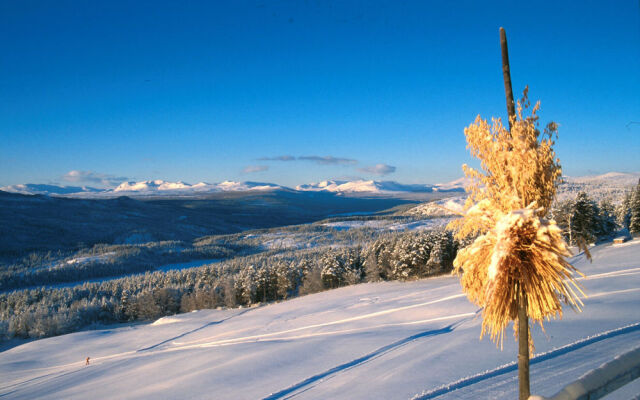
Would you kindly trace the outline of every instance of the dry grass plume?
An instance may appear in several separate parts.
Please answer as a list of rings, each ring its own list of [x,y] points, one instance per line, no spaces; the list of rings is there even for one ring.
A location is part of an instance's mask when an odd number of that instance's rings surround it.
[[[553,138],[557,133],[556,124],[550,122],[542,133],[538,128],[539,101],[531,108],[525,88],[523,99],[517,103],[517,115],[512,121],[511,133],[504,127],[500,119],[493,119],[491,124],[479,117],[464,130],[470,153],[481,161],[481,171],[463,165],[463,171],[473,182],[467,189],[469,196],[466,203],[464,217],[452,223],[451,228],[457,230],[456,237],[463,238],[472,235],[479,235],[471,245],[459,252],[454,262],[454,273],[461,275],[461,284],[469,299],[484,309],[481,337],[487,332],[493,341],[502,346],[504,331],[510,321],[517,321],[519,293],[524,293],[527,299],[527,313],[531,321],[542,326],[543,320],[562,316],[562,302],[579,310],[582,305],[578,294],[584,294],[575,280],[575,275],[580,273],[566,261],[570,253],[558,227],[554,221],[545,219],[555,195],[557,185],[561,176],[561,167],[553,149]],[[523,111],[529,111],[531,115],[523,117]]]

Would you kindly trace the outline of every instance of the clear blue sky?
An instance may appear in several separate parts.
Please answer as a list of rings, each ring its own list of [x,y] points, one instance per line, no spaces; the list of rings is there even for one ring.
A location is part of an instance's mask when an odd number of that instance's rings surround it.
[[[112,184],[120,180],[155,179],[218,182],[225,179],[262,181],[293,185],[326,179],[362,177],[413,183],[437,183],[461,177],[461,163],[470,162],[462,130],[479,114],[486,118],[506,115],[500,60],[498,27],[506,27],[515,93],[530,85],[530,98],[542,100],[541,121],[556,120],[560,125],[557,152],[567,176],[640,170],[640,2],[632,1],[483,2],[479,1],[256,1],[184,2],[2,1],[0,10],[0,185],[23,183]],[[295,160],[280,161],[282,155]]]

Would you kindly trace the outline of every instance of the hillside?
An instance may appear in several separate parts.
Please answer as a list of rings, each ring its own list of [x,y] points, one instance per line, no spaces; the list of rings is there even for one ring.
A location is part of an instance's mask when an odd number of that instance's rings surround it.
[[[621,201],[626,193],[640,181],[640,173],[628,173],[610,172],[605,174],[579,177],[563,177],[563,182],[558,188],[557,199],[560,201],[575,198],[576,194],[581,191],[588,193],[591,198],[597,201],[608,198],[615,202]]]
[[[376,212],[410,202],[402,199],[386,198],[352,198],[340,196],[333,193],[299,192],[288,190],[214,192],[202,198],[132,198],[124,196],[115,198],[93,199],[64,198],[39,195],[25,195],[0,191],[0,235],[4,238],[0,244],[0,260],[21,256],[33,251],[73,250],[98,243],[121,244],[169,240],[189,240],[206,235],[241,232],[245,230],[306,223],[323,219],[333,215],[357,212]]]
[[[0,353],[0,396],[15,399],[47,398],[92,399],[120,398],[317,399],[405,399],[413,397],[447,399],[516,398],[515,342],[508,339],[502,352],[486,339],[478,341],[481,321],[477,310],[462,294],[456,277],[444,276],[420,281],[362,284],[306,296],[275,304],[245,309],[205,310],[161,319],[152,324],[121,326],[77,333],[31,342]],[[532,393],[551,395],[568,383],[613,357],[640,346],[640,239],[619,245],[603,244],[592,249],[593,264],[580,255],[572,260],[587,277],[581,280],[589,297],[581,314],[567,310],[562,321],[551,321],[546,324],[546,335],[537,328],[533,331],[537,354],[532,363]],[[91,365],[84,366],[86,356],[91,357]]]

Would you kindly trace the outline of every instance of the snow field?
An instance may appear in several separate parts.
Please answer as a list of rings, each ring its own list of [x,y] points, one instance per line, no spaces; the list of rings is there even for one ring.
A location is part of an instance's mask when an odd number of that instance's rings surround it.
[[[285,399],[406,399],[414,397],[446,399],[517,398],[516,343],[507,336],[503,352],[487,339],[479,340],[481,318],[477,308],[462,294],[456,277],[444,276],[412,282],[386,282],[345,287],[266,306],[241,309],[205,310],[159,319],[156,323],[77,333],[35,341],[0,353],[0,397],[11,399],[51,398],[196,399]],[[537,351],[532,362],[532,393],[549,397],[588,371],[640,345],[640,239],[621,245],[604,244],[592,248],[593,264],[580,255],[574,258],[575,265],[588,276],[579,280],[588,295],[582,314],[566,308],[563,320],[545,323],[546,334],[537,327],[532,330]],[[91,365],[84,366],[86,356],[91,357]]]

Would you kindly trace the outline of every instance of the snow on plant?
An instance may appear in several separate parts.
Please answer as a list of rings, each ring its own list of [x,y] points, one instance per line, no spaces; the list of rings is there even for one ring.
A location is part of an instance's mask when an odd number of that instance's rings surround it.
[[[542,326],[543,320],[562,316],[562,302],[578,310],[583,305],[578,296],[582,291],[575,280],[575,274],[581,274],[565,259],[571,255],[555,221],[545,219],[555,195],[556,186],[561,176],[561,167],[553,149],[553,137],[557,130],[556,123],[549,123],[542,134],[538,128],[539,101],[531,110],[531,115],[523,118],[523,111],[530,108],[525,88],[523,99],[517,103],[517,115],[513,119],[510,133],[502,124],[501,119],[492,119],[492,125],[479,117],[464,131],[471,154],[480,159],[482,172],[463,165],[464,174],[471,179],[463,218],[453,221],[449,226],[457,230],[456,237],[463,238],[473,235],[479,235],[471,245],[459,251],[454,263],[454,273],[460,274],[462,287],[471,301],[484,308],[481,338],[487,332],[493,340],[502,347],[504,331],[509,322],[518,320],[518,303],[523,295],[527,306],[527,315]],[[533,344],[529,335],[529,344],[532,349]],[[513,327],[517,336],[517,323]]]

